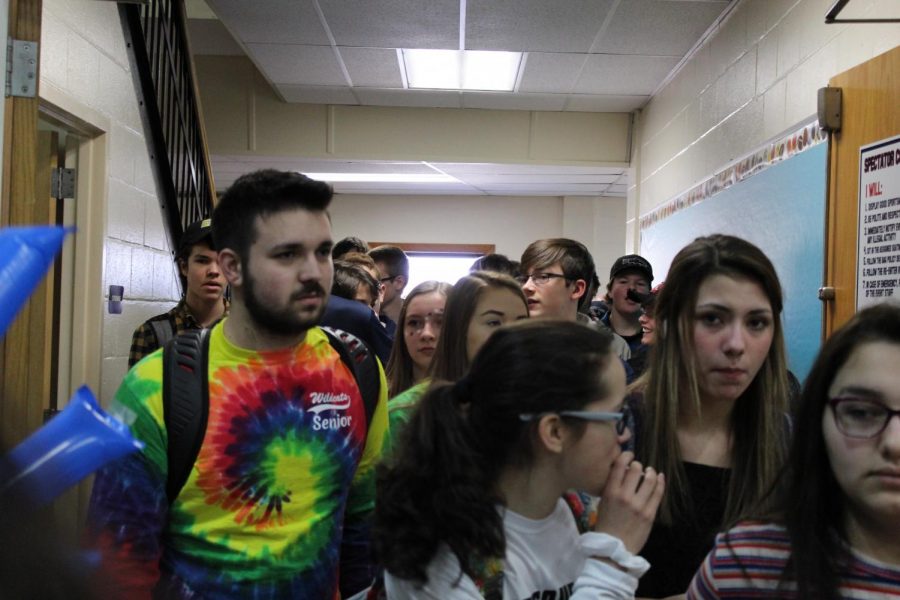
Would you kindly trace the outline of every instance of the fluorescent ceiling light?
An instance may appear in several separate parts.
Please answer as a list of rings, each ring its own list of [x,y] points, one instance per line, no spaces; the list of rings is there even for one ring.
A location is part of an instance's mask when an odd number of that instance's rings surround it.
[[[436,50],[430,49],[403,49],[402,52],[409,88],[432,89],[455,89],[497,91],[510,91],[514,89],[522,56],[522,52]]]
[[[332,183],[351,182],[423,183],[460,183],[458,179],[451,176],[439,173],[425,174],[381,173],[304,173],[308,178]]]
[[[488,51],[462,51],[462,89],[473,90],[513,91],[522,57],[522,52]]]
[[[459,52],[451,50],[411,50],[403,49],[403,55],[409,88],[450,89],[460,89],[460,67]]]

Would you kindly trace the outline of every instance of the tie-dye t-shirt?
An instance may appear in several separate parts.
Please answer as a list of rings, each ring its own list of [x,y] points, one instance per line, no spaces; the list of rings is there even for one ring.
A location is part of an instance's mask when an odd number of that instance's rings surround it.
[[[384,454],[389,455],[397,445],[399,433],[405,428],[420,400],[426,393],[431,382],[430,377],[426,379],[389,400],[387,405],[388,409],[389,433],[385,437]]]
[[[132,433],[147,444],[145,449],[98,472],[89,509],[89,531],[104,555],[102,582],[125,598],[146,597],[155,586],[169,598],[293,598],[328,599],[336,596],[341,546],[351,532],[358,534],[374,508],[374,464],[379,460],[387,426],[386,385],[380,372],[382,393],[368,428],[363,403],[352,374],[319,328],[309,330],[304,343],[290,350],[263,352],[244,350],[229,343],[220,324],[210,332],[208,423],[199,455],[181,492],[170,508],[166,497],[167,439],[162,410],[162,353],[157,350],[129,371],[116,395],[112,411],[129,423]],[[357,549],[366,540],[351,540]]]

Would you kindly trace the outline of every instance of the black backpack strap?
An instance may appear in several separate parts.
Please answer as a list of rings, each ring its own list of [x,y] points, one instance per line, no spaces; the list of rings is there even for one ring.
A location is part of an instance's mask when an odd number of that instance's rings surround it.
[[[209,329],[188,331],[168,342],[163,350],[163,400],[164,420],[168,438],[167,454],[168,458],[168,472],[166,491],[169,505],[175,500],[187,480],[200,449],[207,424],[209,404],[208,375]]]
[[[149,325],[153,331],[157,341],[157,347],[165,347],[169,341],[175,337],[175,332],[172,323],[167,317],[166,319],[156,320],[149,321]]]
[[[341,359],[350,369],[353,374],[362,397],[364,403],[367,427],[370,422],[378,402],[380,387],[380,379],[376,358],[363,341],[351,334],[339,329],[327,327],[320,327],[326,334],[332,347],[337,351]]]

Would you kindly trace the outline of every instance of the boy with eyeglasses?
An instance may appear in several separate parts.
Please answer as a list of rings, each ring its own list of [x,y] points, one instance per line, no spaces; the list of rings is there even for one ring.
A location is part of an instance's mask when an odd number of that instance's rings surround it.
[[[383,321],[393,337],[403,301],[402,293],[409,279],[409,261],[403,250],[395,246],[382,245],[370,250],[369,255],[374,261],[381,274],[380,281],[384,286],[384,291],[379,318]]]
[[[576,321],[595,328],[608,329],[579,311],[581,304],[590,302],[588,295],[589,284],[595,276],[594,262],[587,248],[579,242],[565,238],[536,240],[526,248],[521,257],[521,274],[517,278],[526,296],[530,317]],[[631,356],[628,346],[621,337],[614,335],[613,349],[625,361]]]

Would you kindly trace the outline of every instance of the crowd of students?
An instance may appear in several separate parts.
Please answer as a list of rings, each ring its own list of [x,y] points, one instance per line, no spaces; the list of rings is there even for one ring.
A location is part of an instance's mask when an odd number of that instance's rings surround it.
[[[666,282],[646,294],[651,276],[629,286],[640,303],[646,372],[627,388],[610,383],[621,370],[608,333],[594,355],[574,338],[592,329],[539,318],[551,301],[544,300],[528,325],[504,328],[466,370],[441,374],[413,389],[419,407],[402,433],[393,432],[395,458],[382,467],[376,507],[376,543],[387,574],[388,598],[544,598],[669,597],[876,598],[900,594],[900,423],[900,380],[889,365],[900,363],[900,305],[883,305],[863,311],[825,344],[798,405],[792,406],[782,321],[783,293],[773,264],[757,246],[733,236],[712,235],[693,241],[674,257]],[[576,489],[600,496],[596,521],[577,538],[578,510],[565,505],[565,491]],[[624,486],[634,504],[622,517],[622,493],[611,493],[607,474],[634,458],[633,468],[644,475]],[[627,549],[616,556],[594,552],[590,540],[611,521],[623,526],[616,534]],[[562,260],[520,273],[519,282],[541,282],[538,273],[560,271],[542,284],[569,284]],[[469,323],[444,316],[444,336],[460,335]],[[571,463],[593,465],[594,485],[581,481]],[[599,432],[612,433],[604,419],[617,423],[618,443],[605,446]],[[388,402],[409,414],[410,393]],[[593,371],[595,389],[577,378]],[[605,353],[606,364],[587,366]]]
[[[233,292],[227,315],[210,332],[207,425],[184,488],[167,498],[167,442],[172,436],[164,411],[162,352],[150,353],[130,371],[115,399],[137,437],[149,442],[147,450],[99,473],[92,500],[90,533],[109,559],[103,571],[125,597],[136,591],[182,598],[659,598],[869,598],[900,595],[900,331],[900,306],[888,303],[863,310],[825,342],[797,402],[792,404],[782,321],[783,293],[775,268],[760,248],[728,234],[699,237],[674,256],[664,284],[654,287],[651,264],[638,255],[623,256],[612,265],[605,294],[592,298],[601,283],[588,249],[573,239],[540,239],[526,248],[519,263],[497,256],[484,257],[456,284],[429,280],[402,294],[410,276],[401,251],[348,238],[332,248],[326,212],[331,190],[300,175],[267,171],[239,178],[216,208],[208,249],[218,248],[220,268],[208,276],[226,278]],[[367,406],[360,373],[316,324],[322,323],[348,331],[381,358],[373,372],[381,393]]]

